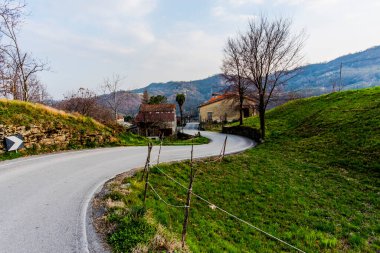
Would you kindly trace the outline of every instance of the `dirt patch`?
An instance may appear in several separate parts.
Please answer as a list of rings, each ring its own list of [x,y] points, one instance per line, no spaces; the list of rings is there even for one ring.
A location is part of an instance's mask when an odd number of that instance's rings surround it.
[[[124,203],[120,201],[114,201],[109,198],[105,198],[110,192],[111,185],[120,185],[123,179],[127,177],[132,177],[137,172],[144,168],[137,168],[132,170],[122,173],[111,179],[106,182],[98,193],[96,193],[92,201],[92,207],[91,214],[92,222],[94,229],[101,241],[102,245],[107,252],[112,252],[112,248],[107,242],[107,236],[115,230],[115,225],[107,221],[107,208],[111,208],[117,206],[124,206]],[[128,191],[127,189],[124,191]]]

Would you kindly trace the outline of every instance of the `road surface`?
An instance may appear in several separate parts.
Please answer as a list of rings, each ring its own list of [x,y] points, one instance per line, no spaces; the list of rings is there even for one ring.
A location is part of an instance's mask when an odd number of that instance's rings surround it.
[[[0,162],[0,253],[26,252],[31,253],[56,252],[89,252],[92,238],[88,232],[87,225],[88,221],[87,210],[92,197],[96,191],[109,179],[118,174],[134,168],[143,166],[146,158],[147,147],[119,147],[90,150],[75,151],[32,157]],[[219,155],[225,135],[211,132],[200,132],[212,140],[211,144],[194,146],[194,157],[200,157]],[[160,162],[189,159],[190,155],[190,146],[163,146],[161,154]],[[251,140],[237,136],[229,135],[227,144],[226,153],[232,153],[242,151],[255,145]],[[152,158],[157,157],[157,147],[153,147]],[[197,133],[193,129],[184,132]]]

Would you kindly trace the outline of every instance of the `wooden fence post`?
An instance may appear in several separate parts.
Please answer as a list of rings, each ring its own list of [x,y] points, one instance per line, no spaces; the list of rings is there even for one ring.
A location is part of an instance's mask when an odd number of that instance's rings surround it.
[[[190,169],[190,180],[188,189],[187,193],[187,197],[185,209],[184,220],[182,234],[182,247],[183,249],[185,245],[185,241],[187,230],[188,222],[189,218],[190,204],[191,200],[192,188],[195,176],[195,172],[193,164],[193,149],[194,145],[192,144],[191,152]]]
[[[144,179],[146,172],[148,164],[150,161],[150,155],[152,147],[152,143],[150,141],[148,144],[148,153],[146,161],[144,168],[142,178],[141,176],[141,181],[144,180]]]
[[[159,164],[160,156],[163,142],[164,136],[164,132],[161,137],[161,140],[159,149],[157,161],[157,166]]]
[[[223,159],[225,155],[225,153],[227,141],[228,136],[226,136],[223,147],[222,158]]]
[[[145,205],[147,192],[149,181],[149,175],[150,163],[150,159],[151,151],[153,146],[152,143],[149,143],[148,146],[148,152],[146,166],[146,171],[145,169],[144,174],[146,174],[145,180],[145,184],[144,199],[144,207]]]

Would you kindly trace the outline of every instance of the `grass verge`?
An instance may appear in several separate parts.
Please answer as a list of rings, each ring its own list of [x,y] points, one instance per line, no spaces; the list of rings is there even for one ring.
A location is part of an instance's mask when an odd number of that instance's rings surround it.
[[[307,252],[380,252],[380,89],[374,88],[343,92],[294,101],[267,112],[268,136],[265,143],[242,154],[230,156],[220,163],[200,162],[194,164],[198,171],[195,181],[193,191],[220,207]],[[194,197],[190,213],[190,223],[186,242],[189,250],[195,252],[290,252],[290,248],[237,221]],[[146,205],[151,219],[178,238],[181,232],[183,217],[183,209],[169,207],[152,192],[150,190]],[[108,209],[107,220],[116,212],[122,219],[124,210],[141,207],[142,191],[141,172],[134,176],[123,178],[120,184],[114,184],[113,192],[124,205],[116,210]],[[184,205],[187,191],[164,176],[160,170],[153,168],[150,177],[150,182],[160,196],[172,205]],[[160,165],[160,169],[183,184],[187,185],[189,170],[189,162]],[[109,220],[114,229],[108,234],[109,238],[119,229],[120,223]],[[245,124],[254,127],[258,125],[258,118],[246,119]],[[123,243],[123,237],[118,241],[109,241],[116,252],[120,252],[115,245]],[[128,185],[128,193],[119,190]],[[125,252],[133,248],[124,248]]]

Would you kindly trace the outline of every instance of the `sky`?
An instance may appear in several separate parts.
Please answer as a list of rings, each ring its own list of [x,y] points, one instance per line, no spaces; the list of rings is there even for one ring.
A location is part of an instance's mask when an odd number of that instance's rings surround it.
[[[111,77],[116,74],[122,77],[122,89],[128,90],[146,86],[153,82],[182,81],[198,80],[219,73],[223,57],[223,48],[228,38],[246,30],[248,21],[263,14],[269,17],[284,17],[293,19],[293,32],[297,33],[304,29],[307,35],[304,48],[305,64],[328,61],[345,54],[361,51],[380,44],[380,0],[374,0],[189,0],[67,0],[63,1],[41,0],[26,0],[28,13],[20,30],[19,37],[20,43],[24,51],[31,52],[34,57],[49,63],[50,70],[38,74],[39,78],[47,87],[49,93],[56,99],[62,99],[64,94],[82,87],[100,92],[100,87],[106,77]]]

